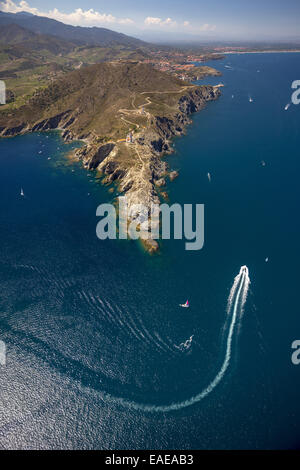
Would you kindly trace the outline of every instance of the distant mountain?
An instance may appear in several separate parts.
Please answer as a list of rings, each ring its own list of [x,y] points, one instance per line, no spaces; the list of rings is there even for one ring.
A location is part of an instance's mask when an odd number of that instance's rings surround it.
[[[18,14],[0,12],[0,26],[12,24],[16,24],[35,33],[55,36],[78,45],[90,45],[106,47],[108,46],[119,45],[127,46],[133,48],[146,46],[149,45],[141,40],[104,28],[94,27],[83,27],[67,25],[61,22],[49,18],[37,16],[21,12]]]
[[[19,12],[15,14],[17,15],[21,16],[19,15],[26,16],[28,17],[29,16],[34,16],[33,14],[28,12],[22,11],[23,12]]]
[[[20,51],[20,52],[39,51],[47,51],[53,54],[67,53],[73,50],[76,46],[75,44],[53,36],[34,33],[34,32],[22,27],[17,24],[8,24],[3,26],[1,24],[0,33],[0,46],[14,46],[14,51],[17,45]]]
[[[37,34],[16,24],[9,24],[7,25],[1,26],[0,33],[0,42],[6,44],[17,44],[25,41],[32,40],[37,36]]]

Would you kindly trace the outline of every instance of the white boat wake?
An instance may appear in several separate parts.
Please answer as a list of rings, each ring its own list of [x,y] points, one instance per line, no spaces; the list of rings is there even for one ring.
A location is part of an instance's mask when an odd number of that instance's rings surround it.
[[[230,364],[232,352],[232,344],[238,321],[242,318],[244,306],[246,301],[250,283],[249,272],[247,266],[242,266],[238,275],[236,276],[228,298],[227,307],[227,314],[232,316],[231,317],[226,343],[225,356],[221,368],[212,381],[201,392],[186,400],[172,403],[168,405],[153,405],[140,403],[117,397],[113,397],[107,393],[103,393],[103,396],[109,400],[115,403],[129,408],[146,412],[167,412],[179,410],[183,408],[191,406],[199,402],[212,392],[222,380]]]

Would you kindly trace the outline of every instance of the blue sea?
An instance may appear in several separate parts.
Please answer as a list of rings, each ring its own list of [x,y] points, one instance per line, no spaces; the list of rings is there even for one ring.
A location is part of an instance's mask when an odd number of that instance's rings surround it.
[[[201,251],[185,251],[184,240],[163,241],[159,255],[149,257],[135,241],[100,241],[96,236],[96,209],[99,204],[112,201],[113,197],[92,174],[66,156],[79,143],[65,144],[57,132],[33,134],[0,140],[0,339],[6,346],[6,365],[0,366],[0,447],[7,449],[272,449],[300,447],[300,367],[291,363],[292,342],[300,338],[299,282],[300,106],[285,107],[291,100],[291,83],[300,78],[300,54],[235,54],[209,64],[222,71],[223,77],[207,79],[198,83],[223,84],[222,97],[194,116],[185,136],[174,139],[174,153],[167,158],[170,167],[179,171],[180,177],[169,185],[170,203],[205,204],[205,245]],[[188,310],[179,307],[187,298],[191,302]]]

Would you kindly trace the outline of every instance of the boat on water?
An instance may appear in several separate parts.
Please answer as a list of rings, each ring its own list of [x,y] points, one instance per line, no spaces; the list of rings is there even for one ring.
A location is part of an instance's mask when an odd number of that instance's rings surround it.
[[[208,172],[207,176],[209,181],[210,183],[211,181],[211,174]]]
[[[252,97],[249,97],[249,102],[252,103],[254,101]]]
[[[185,304],[180,304],[180,307],[187,308],[189,308],[190,304],[189,306],[189,301],[187,300]]]
[[[283,109],[288,110],[290,106],[290,103],[288,103],[285,107],[285,108]]]
[[[191,336],[191,337],[184,342],[179,345],[178,349],[180,349],[182,351],[187,350],[191,347],[194,335]]]
[[[21,197],[24,197],[25,196],[23,188],[22,187],[20,193]]]

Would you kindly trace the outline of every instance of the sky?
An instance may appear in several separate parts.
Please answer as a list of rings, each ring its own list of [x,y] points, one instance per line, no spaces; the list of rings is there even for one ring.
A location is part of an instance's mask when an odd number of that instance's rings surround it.
[[[0,10],[13,13],[23,11],[52,18],[68,24],[83,26],[95,26],[104,27],[145,39],[176,41],[185,40],[283,40],[300,39],[300,0],[149,0],[112,0],[108,1],[96,0],[30,0],[26,1],[2,0],[0,4]]]

